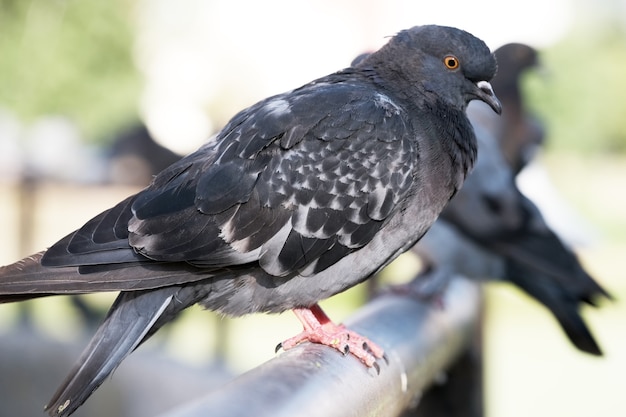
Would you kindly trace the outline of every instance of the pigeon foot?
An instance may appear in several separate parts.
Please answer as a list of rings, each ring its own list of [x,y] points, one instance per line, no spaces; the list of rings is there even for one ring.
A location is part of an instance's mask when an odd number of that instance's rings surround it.
[[[284,350],[288,350],[305,341],[321,344],[334,348],[344,355],[351,354],[356,357],[368,367],[374,367],[376,360],[384,357],[384,351],[375,343],[353,331],[348,330],[344,325],[340,325],[334,324],[317,304],[309,308],[299,308],[293,310],[296,315],[303,325],[304,329],[300,334],[286,340],[277,346],[277,350],[281,348]]]

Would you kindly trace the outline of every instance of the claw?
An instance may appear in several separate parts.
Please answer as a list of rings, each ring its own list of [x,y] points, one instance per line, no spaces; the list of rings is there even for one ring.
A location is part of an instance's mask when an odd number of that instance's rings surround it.
[[[326,345],[335,349],[344,355],[351,354],[356,357],[368,367],[373,367],[378,359],[384,357],[384,352],[379,346],[353,331],[348,330],[342,325],[337,325],[332,322],[316,304],[312,307],[308,308],[294,309],[294,312],[303,324],[304,328],[303,332],[291,338],[284,341],[278,345],[276,351],[280,349],[287,350],[304,341]],[[376,364],[377,372],[380,372],[380,367]]]
[[[377,375],[380,375],[380,365],[376,362],[374,362],[372,366],[373,366],[373,367],[376,371]]]

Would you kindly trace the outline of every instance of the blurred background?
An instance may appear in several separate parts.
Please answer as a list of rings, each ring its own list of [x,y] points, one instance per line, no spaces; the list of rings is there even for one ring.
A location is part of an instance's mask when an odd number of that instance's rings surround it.
[[[485,346],[488,416],[619,416],[626,408],[622,382],[626,364],[626,291],[622,262],[626,247],[626,0],[528,0],[511,4],[499,1],[319,0],[314,1],[168,0],[110,0],[104,3],[69,0],[0,0],[0,264],[7,264],[46,247],[149,182],[152,175],[201,144],[239,110],[267,96],[279,93],[344,67],[359,53],[382,46],[388,36],[413,25],[433,23],[460,27],[485,40],[492,50],[508,42],[524,42],[539,49],[542,68],[522,80],[529,107],[546,126],[546,143],[534,164],[520,177],[521,187],[542,209],[548,220],[576,249],[588,270],[617,300],[585,314],[606,354],[600,359],[576,352],[547,311],[508,284],[488,284]],[[113,378],[119,382],[143,376],[143,383],[128,384],[148,394],[157,378],[142,361],[157,355],[171,379],[181,371],[180,390],[137,406],[128,416],[153,415],[272,357],[275,344],[299,331],[299,323],[289,314],[228,319],[193,308],[124,362]],[[102,294],[73,300],[60,297],[0,308],[0,404],[26,404],[38,412],[64,376],[115,294]],[[365,300],[365,290],[357,288],[322,304],[338,322]],[[52,367],[35,395],[23,367],[48,366]],[[87,402],[94,408],[124,394],[107,383]],[[24,349],[19,337],[32,338],[44,349]],[[43,364],[47,356],[58,355],[58,363]]]

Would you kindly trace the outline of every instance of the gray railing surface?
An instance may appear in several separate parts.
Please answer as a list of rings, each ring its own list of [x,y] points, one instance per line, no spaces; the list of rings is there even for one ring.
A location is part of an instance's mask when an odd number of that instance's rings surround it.
[[[243,374],[218,389],[195,401],[161,415],[160,417],[246,417],[250,416],[295,417],[398,416],[419,403],[426,388],[446,379],[446,371],[470,348],[480,326],[482,299],[480,287],[476,284],[461,278],[453,280],[443,296],[442,303],[419,301],[414,298],[387,293],[373,300],[348,319],[345,324],[385,348],[387,361],[379,360],[379,370],[368,368],[351,355],[343,356],[334,349],[308,343],[302,344]],[[471,385],[480,378],[470,377],[465,385]],[[477,415],[467,409],[459,415]],[[463,386],[462,393],[473,388]],[[434,406],[440,410],[450,406]],[[475,404],[481,404],[481,399],[476,399]]]

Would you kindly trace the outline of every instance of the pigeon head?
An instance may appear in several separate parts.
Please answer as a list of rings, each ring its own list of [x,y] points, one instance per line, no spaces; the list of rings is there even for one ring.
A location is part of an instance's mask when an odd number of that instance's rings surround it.
[[[494,78],[492,83],[495,91],[508,93],[508,90],[517,90],[520,77],[523,72],[540,66],[538,51],[531,46],[519,43],[511,43],[503,45],[494,52],[499,68],[497,75]]]
[[[501,105],[489,82],[494,77],[497,68],[496,59],[484,42],[467,32],[456,28],[432,25],[414,27],[400,32],[378,51],[356,60],[356,67],[370,66],[381,72],[385,72],[385,79],[394,78],[394,84],[400,86],[405,95],[414,96],[421,94],[434,95],[436,99],[460,110],[464,111],[471,100],[477,99],[486,102],[497,114],[501,113]]]

